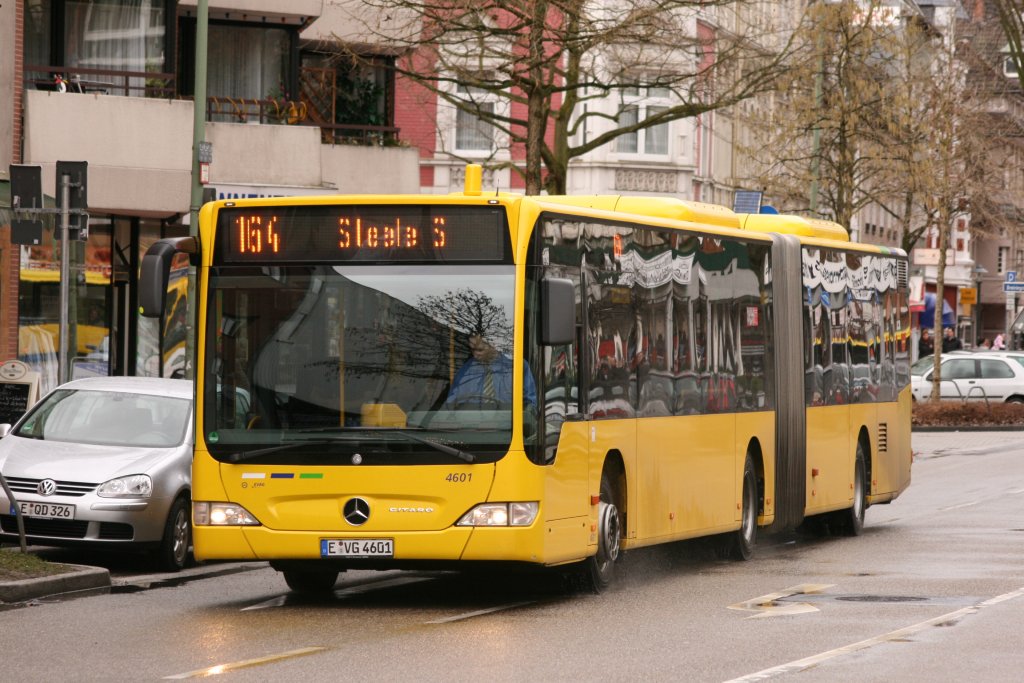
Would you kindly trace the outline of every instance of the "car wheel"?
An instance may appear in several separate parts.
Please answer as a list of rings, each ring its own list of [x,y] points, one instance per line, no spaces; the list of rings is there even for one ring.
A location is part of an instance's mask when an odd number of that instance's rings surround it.
[[[726,534],[719,552],[720,556],[737,560],[749,560],[752,556],[756,542],[758,494],[757,481],[751,458],[748,454],[745,461],[743,477],[742,510],[740,527],[737,531]]]
[[[1012,396],[1006,399],[1006,403],[1015,404],[1024,404],[1024,397],[1018,396]]]
[[[338,571],[324,570],[317,571],[311,570],[285,570],[283,574],[286,582],[290,589],[298,593],[309,594],[323,594],[331,592],[336,584],[339,573]]]
[[[176,499],[169,512],[160,546],[156,554],[156,560],[160,569],[166,571],[178,571],[187,566],[191,555],[191,525],[189,505],[189,499],[183,496]]]

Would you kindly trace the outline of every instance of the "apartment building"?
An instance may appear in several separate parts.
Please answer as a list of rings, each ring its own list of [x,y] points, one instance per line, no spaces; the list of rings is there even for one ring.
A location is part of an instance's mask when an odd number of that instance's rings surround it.
[[[45,196],[55,194],[55,166],[58,161],[88,161],[89,239],[71,246],[73,283],[70,315],[78,323],[71,351],[79,374],[169,375],[182,368],[184,334],[175,315],[160,323],[137,315],[136,279],[142,254],[155,239],[188,233],[192,170],[196,0],[20,0],[0,4],[0,150],[0,168],[5,179],[9,163],[41,166]],[[206,195],[220,198],[274,195],[418,191],[417,152],[403,145],[394,118],[394,84],[389,80],[387,48],[362,39],[360,64],[339,58],[339,37],[355,38],[341,5],[320,0],[216,0],[210,1],[205,138],[213,147]],[[43,373],[44,390],[56,384],[59,240],[48,226],[38,244],[12,244],[9,228],[0,230],[0,359],[21,358]]]

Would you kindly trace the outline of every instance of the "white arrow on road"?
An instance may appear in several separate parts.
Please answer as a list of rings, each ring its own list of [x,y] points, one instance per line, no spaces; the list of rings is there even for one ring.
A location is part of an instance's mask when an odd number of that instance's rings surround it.
[[[779,603],[781,599],[803,594],[817,594],[835,585],[833,584],[802,584],[780,591],[728,606],[728,609],[757,612],[746,619],[763,618],[777,616],[785,616],[820,611],[815,607],[808,603],[793,602]]]

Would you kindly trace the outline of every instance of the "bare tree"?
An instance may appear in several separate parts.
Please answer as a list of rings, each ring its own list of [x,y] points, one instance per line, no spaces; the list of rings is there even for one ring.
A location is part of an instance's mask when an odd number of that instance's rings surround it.
[[[419,298],[416,308],[419,312],[431,319],[467,336],[478,335],[483,337],[505,353],[511,353],[512,329],[511,320],[505,307],[495,303],[491,297],[480,291],[464,288],[454,291],[449,291],[439,296],[432,295]]]
[[[995,0],[991,3],[995,6],[1006,42],[1007,56],[1014,62],[1016,74],[1020,74],[1024,65],[1024,0]]]
[[[814,3],[808,6],[796,33],[794,54],[798,56],[780,83],[774,102],[754,112],[746,125],[756,132],[742,150],[752,158],[752,178],[747,181],[765,188],[769,196],[788,211],[804,211],[849,226],[858,211],[873,203],[887,188],[892,151],[887,145],[884,112],[899,63],[896,49],[902,39],[900,22],[878,1],[865,3]]]
[[[779,19],[768,4],[728,0],[490,0],[475,3],[458,0],[367,0],[352,14],[367,34],[402,45],[406,49],[394,67],[400,76],[456,110],[469,114],[499,133],[504,157],[492,159],[491,166],[508,165],[524,176],[527,194],[564,193],[571,161],[623,136],[674,121],[729,107],[772,88],[775,78],[784,68],[791,28],[777,25]],[[647,87],[667,93],[671,104],[639,118],[628,102],[630,94]],[[506,150],[522,147],[525,163],[510,158]]]

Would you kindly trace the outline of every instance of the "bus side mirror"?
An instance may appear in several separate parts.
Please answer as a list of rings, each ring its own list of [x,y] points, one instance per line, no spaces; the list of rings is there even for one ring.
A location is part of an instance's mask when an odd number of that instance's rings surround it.
[[[576,319],[575,287],[572,281],[568,279],[554,278],[543,278],[541,282],[541,337],[540,344],[545,345],[559,345],[570,344],[575,341]]]
[[[139,292],[140,313],[146,317],[158,318],[162,316],[168,287],[172,261],[176,253],[183,252],[190,254],[198,254],[198,245],[196,237],[184,237],[182,238],[166,238],[157,241],[149,248],[143,258],[140,271]]]

